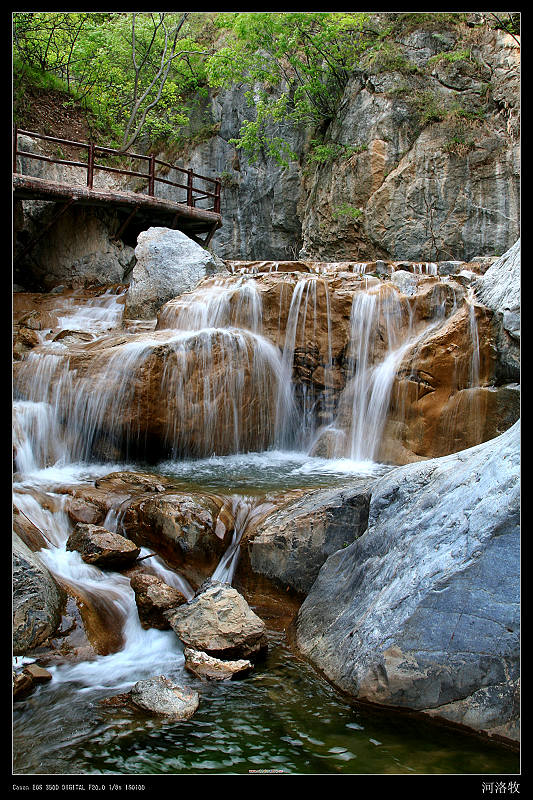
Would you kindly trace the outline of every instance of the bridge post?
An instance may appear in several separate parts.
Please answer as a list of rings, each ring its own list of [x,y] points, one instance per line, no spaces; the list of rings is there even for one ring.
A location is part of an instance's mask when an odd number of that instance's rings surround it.
[[[218,178],[215,183],[215,188],[214,211],[216,213],[220,213],[221,197],[220,198],[221,190],[221,182]]]
[[[17,171],[17,159],[18,137],[18,127],[14,125],[13,142],[13,172],[16,173]]]
[[[187,194],[187,205],[192,208],[194,204],[193,201],[193,169],[188,169]]]
[[[94,162],[95,150],[95,146],[92,141],[89,145],[88,153],[87,174],[87,184],[88,188],[93,189]]]
[[[155,186],[155,155],[151,155],[149,163],[149,170],[148,191],[149,195],[154,196],[155,192],[154,188]]]

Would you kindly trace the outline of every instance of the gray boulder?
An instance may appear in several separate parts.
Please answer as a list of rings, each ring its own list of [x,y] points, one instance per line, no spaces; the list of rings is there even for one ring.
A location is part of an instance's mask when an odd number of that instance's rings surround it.
[[[136,707],[144,711],[176,721],[190,718],[197,709],[199,702],[199,694],[188,687],[181,687],[174,685],[166,676],[158,676],[150,679],[138,681],[132,688],[129,694],[129,700]]]
[[[483,304],[495,311],[502,313],[507,312],[518,312],[521,304],[520,273],[521,263],[521,249],[520,238],[516,243],[491,265],[484,275],[479,277],[476,283],[476,293]]]
[[[520,383],[520,337],[521,271],[521,244],[519,240],[488,268],[485,273],[476,280],[474,287],[478,299],[485,305],[494,311],[495,336],[497,353],[496,378],[498,383]]]
[[[296,619],[296,645],[338,688],[361,700],[413,710],[462,724],[482,733],[517,740],[519,736],[519,621],[520,421],[496,439],[458,453],[394,469],[375,485],[370,506],[368,531],[350,546],[334,554],[325,562]]]
[[[13,532],[13,562],[12,585],[13,621],[13,655],[22,655],[41,644],[55,632],[61,620],[61,614],[64,598],[64,594],[52,576],[39,559],[38,555],[32,552],[17,535]]]
[[[153,319],[163,304],[184,292],[191,291],[201,279],[219,272],[227,272],[224,262],[185,235],[183,232],[162,227],[152,227],[140,233],[135,251],[136,260],[126,298],[124,317],[134,319]]]
[[[322,565],[333,552],[350,544],[366,530],[370,497],[370,483],[355,488],[341,489],[323,489],[310,492],[269,515],[257,529],[256,534],[248,545],[252,569],[285,588],[289,586],[298,592],[307,593],[311,588]]]

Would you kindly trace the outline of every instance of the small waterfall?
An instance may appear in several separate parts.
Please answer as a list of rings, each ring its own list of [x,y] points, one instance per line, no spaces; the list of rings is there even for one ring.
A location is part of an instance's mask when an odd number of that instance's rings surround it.
[[[15,457],[15,464],[17,471],[24,474],[31,473],[56,463],[66,461],[68,456],[66,447],[63,441],[54,410],[50,404],[45,402],[25,401],[16,401],[13,405],[13,441]]]
[[[305,359],[311,346],[316,348],[318,357],[324,359],[325,391],[330,387],[330,376],[333,363],[332,359],[330,298],[327,281],[315,275],[308,275],[297,281],[293,290],[285,327],[285,332],[280,379],[278,390],[275,441],[278,448],[304,451],[308,448],[316,429],[317,396],[312,380],[302,380],[298,386],[299,394],[298,398],[293,384],[295,361],[298,352]],[[326,327],[326,354],[321,354],[316,344],[323,333],[318,331],[318,287],[324,292]]]
[[[353,297],[350,325],[351,352],[348,359],[347,382],[352,396],[351,419],[348,457],[355,461],[375,460],[386,418],[392,386],[399,365],[409,345],[410,324],[405,325],[406,307],[399,294],[392,287],[384,286],[377,290],[359,291]],[[384,353],[380,361],[376,351],[377,345],[384,342]]]
[[[482,440],[483,420],[480,392],[479,394],[480,380],[480,349],[478,325],[474,300],[474,293],[471,289],[467,297],[468,311],[468,323],[469,333],[471,341],[472,353],[470,364],[470,389],[468,398],[469,412],[472,422],[473,438],[475,442]]]

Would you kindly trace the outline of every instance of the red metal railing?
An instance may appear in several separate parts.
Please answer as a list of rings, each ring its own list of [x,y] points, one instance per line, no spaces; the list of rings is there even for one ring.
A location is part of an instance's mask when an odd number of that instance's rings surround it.
[[[220,215],[220,200],[221,184],[220,180],[207,177],[196,173],[191,169],[182,168],[161,160],[152,155],[148,156],[99,146],[91,142],[78,142],[19,129],[14,127],[13,172],[17,173],[17,156],[57,164],[87,169],[87,187],[92,189],[96,170],[147,179],[148,196],[155,197],[155,183],[161,183],[185,190],[187,199],[174,201],[195,208],[200,208],[197,203],[204,200],[213,200],[212,208],[202,208],[201,210],[212,211]],[[25,136],[75,148],[79,148],[87,152],[87,161],[76,161],[23,151],[18,148],[18,135]],[[148,162],[148,171],[144,172],[105,165],[97,162],[97,156],[120,156]],[[186,176],[186,184],[164,178],[156,173],[157,167],[163,167],[168,171],[173,170]],[[198,186],[196,181],[201,181],[209,185],[212,191]]]

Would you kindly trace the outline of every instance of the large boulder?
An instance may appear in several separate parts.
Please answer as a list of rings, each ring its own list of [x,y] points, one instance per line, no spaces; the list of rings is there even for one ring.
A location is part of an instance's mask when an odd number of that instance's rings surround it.
[[[416,711],[462,724],[483,733],[517,741],[519,734],[519,644],[520,556],[519,552],[520,490],[520,422],[495,439],[456,454],[394,469],[375,485],[370,506],[368,531],[351,545],[329,557],[301,607],[296,622],[296,645],[339,689],[360,700]]]
[[[200,581],[204,580],[215,568],[228,545],[228,539],[225,528],[221,536],[215,535],[218,518],[224,507],[224,498],[206,494],[178,492],[153,495],[143,495],[129,503],[123,516],[122,522],[124,533],[139,545],[153,548],[169,562],[180,566],[185,563],[191,567],[195,565],[201,572]]]
[[[322,489],[306,493],[302,497],[290,502],[268,516],[260,526],[248,545],[251,566],[254,571],[267,577],[284,588],[288,586],[301,593],[307,593],[314,582],[322,565],[333,552],[350,544],[366,530],[370,497],[370,482],[363,485],[346,489]]]
[[[213,657],[227,660],[242,659],[255,660],[264,654],[267,648],[266,629],[265,623],[252,611],[245,599],[239,592],[229,585],[211,581],[205,589],[203,585],[192,600],[168,614],[168,618],[172,628],[185,646],[205,652]]]
[[[227,271],[223,261],[186,236],[183,232],[162,227],[153,227],[140,233],[135,253],[137,261],[133,270],[125,304],[125,317],[132,319],[153,319],[162,304],[184,292],[192,290],[201,279],[218,272]]]
[[[54,633],[61,621],[61,612],[64,601],[64,594],[52,576],[36,554],[32,552],[16,533],[13,533],[13,570],[12,574],[13,600],[13,655],[22,655],[41,644]]]

